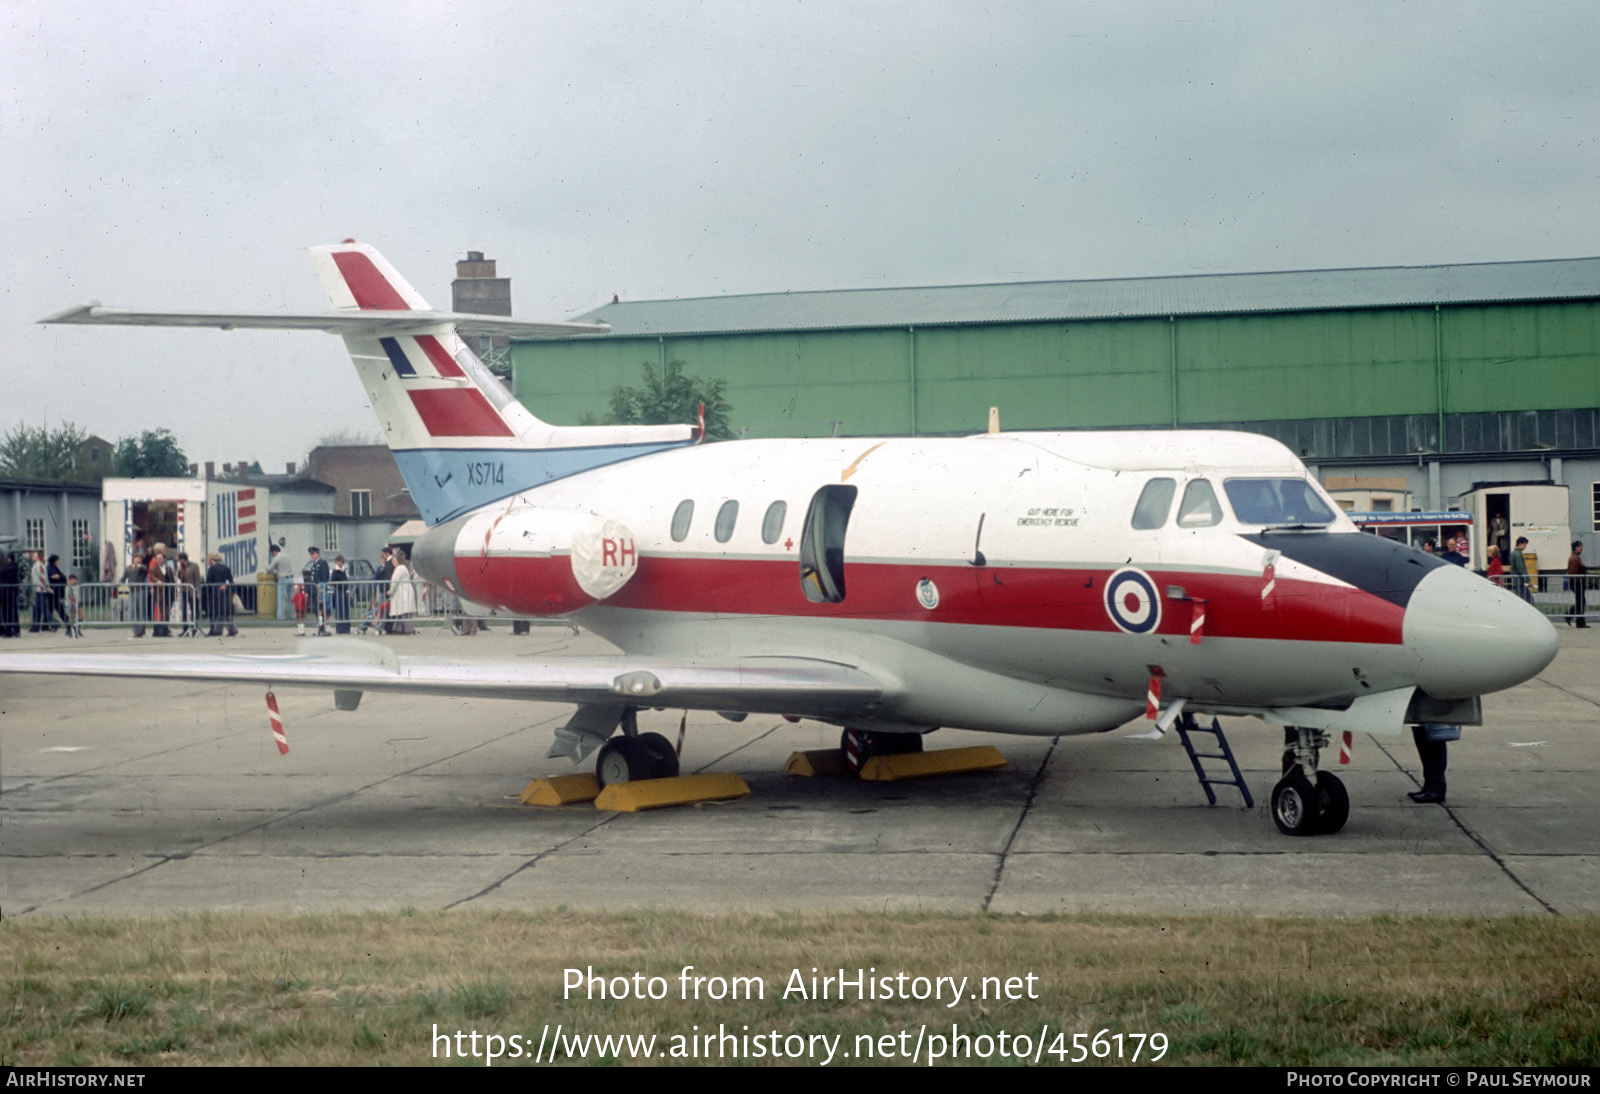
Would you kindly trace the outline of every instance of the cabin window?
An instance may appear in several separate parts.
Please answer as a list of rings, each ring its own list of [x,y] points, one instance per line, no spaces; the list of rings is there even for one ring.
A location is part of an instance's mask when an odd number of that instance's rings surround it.
[[[693,515],[694,505],[693,500],[685,499],[678,504],[673,516],[671,526],[671,538],[676,542],[682,542],[687,536]]]
[[[1175,480],[1167,477],[1149,480],[1141,493],[1132,518],[1132,527],[1137,530],[1147,530],[1159,528],[1166,523],[1175,493]]]
[[[843,561],[846,528],[858,491],[855,486],[831,485],[820,488],[812,499],[803,526],[799,560],[802,589],[808,600],[819,603],[838,602],[845,598],[845,587]]]
[[[772,503],[767,509],[762,521],[762,536],[763,542],[769,545],[775,544],[781,536],[788,506],[785,501],[779,500]]]
[[[1194,479],[1187,485],[1179,508],[1177,524],[1180,528],[1211,527],[1221,522],[1222,514],[1220,504],[1210,482],[1204,479]]]
[[[738,502],[734,500],[728,500],[723,503],[719,510],[714,523],[714,535],[717,542],[722,543],[728,542],[732,535],[736,524],[739,506]]]
[[[1326,524],[1335,519],[1335,513],[1304,478],[1241,478],[1225,480],[1225,489],[1237,518],[1241,523],[1269,525]]]

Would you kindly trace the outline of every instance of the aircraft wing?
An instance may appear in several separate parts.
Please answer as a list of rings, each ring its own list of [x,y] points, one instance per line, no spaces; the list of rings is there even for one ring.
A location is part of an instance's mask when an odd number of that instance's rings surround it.
[[[610,326],[597,322],[532,322],[503,317],[428,310],[352,310],[310,314],[134,311],[91,304],[66,309],[37,321],[42,324],[161,326],[230,329],[278,329],[319,331],[342,335],[388,336],[435,332],[439,327],[451,324],[464,331],[529,339],[564,337],[580,334],[606,334]]]
[[[391,691],[458,696],[536,700],[596,706],[677,707],[735,712],[823,715],[868,712],[884,694],[884,683],[857,668],[833,662],[795,657],[747,657],[714,663],[622,656],[484,660],[399,656],[383,645],[353,639],[324,638],[286,655],[242,655],[182,653],[154,655],[38,652],[0,654],[0,673],[98,676],[245,683],[269,687],[321,687],[345,693]],[[340,706],[355,705],[342,697]]]

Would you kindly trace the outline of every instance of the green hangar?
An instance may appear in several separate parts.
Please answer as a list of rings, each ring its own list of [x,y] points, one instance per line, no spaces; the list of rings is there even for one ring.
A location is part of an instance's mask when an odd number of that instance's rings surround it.
[[[1481,482],[1543,482],[1568,486],[1573,538],[1593,539],[1600,516],[1600,258],[1504,263],[804,292],[612,303],[583,316],[610,324],[610,335],[512,344],[515,395],[547,421],[569,422],[604,413],[612,388],[640,383],[642,365],[681,361],[690,375],[726,381],[734,429],[747,436],[930,435],[981,432],[994,405],[1003,429],[1238,428],[1274,436],[1295,451],[1324,481],[1404,483],[1407,508],[1447,509]]]

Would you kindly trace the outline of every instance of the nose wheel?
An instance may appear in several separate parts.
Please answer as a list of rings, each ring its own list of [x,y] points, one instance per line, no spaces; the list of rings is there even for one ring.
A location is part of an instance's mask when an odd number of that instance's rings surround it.
[[[1274,788],[1271,798],[1271,808],[1274,821],[1281,832],[1291,836],[1307,836],[1336,833],[1342,829],[1348,819],[1350,807],[1349,795],[1342,781],[1331,773],[1316,770],[1320,749],[1329,742],[1323,731],[1294,727],[1287,730],[1284,760],[1285,774]]]

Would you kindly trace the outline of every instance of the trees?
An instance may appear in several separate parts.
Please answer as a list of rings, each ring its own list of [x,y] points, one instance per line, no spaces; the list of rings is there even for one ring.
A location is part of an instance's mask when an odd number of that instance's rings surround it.
[[[685,362],[672,359],[659,373],[651,363],[643,363],[643,382],[637,387],[619,386],[612,391],[609,402],[610,409],[604,420],[611,424],[692,424],[696,422],[699,405],[705,405],[706,436],[711,439],[727,439],[733,436],[728,418],[732,408],[725,395],[726,379],[709,380],[684,374]]]
[[[113,458],[114,474],[120,477],[180,477],[189,475],[189,460],[179,445],[175,436],[167,429],[145,430],[139,437],[127,436],[118,441]]]
[[[88,435],[72,422],[64,422],[54,430],[20,423],[0,438],[0,477],[60,480],[72,480],[91,477],[77,466],[78,451]]]
[[[189,475],[189,460],[170,431],[165,429],[147,430],[140,435],[124,437],[115,446],[110,467],[80,463],[83,446],[88,437],[83,429],[66,421],[55,429],[18,424],[0,438],[0,477],[90,482],[109,474],[125,477],[180,477]]]

